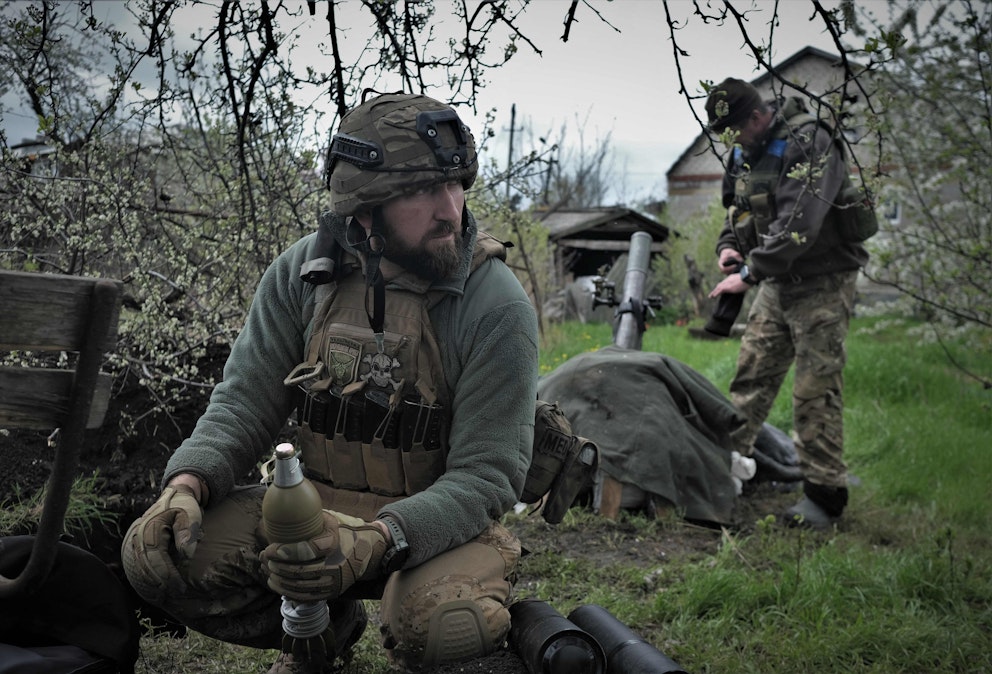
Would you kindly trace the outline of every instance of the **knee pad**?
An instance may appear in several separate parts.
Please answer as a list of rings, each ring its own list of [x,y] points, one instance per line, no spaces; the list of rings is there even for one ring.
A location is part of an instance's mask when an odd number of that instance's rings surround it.
[[[510,629],[510,616],[508,610],[500,601],[464,591],[469,588],[459,583],[452,583],[462,591],[455,590],[449,585],[445,597],[439,592],[414,593],[406,596],[402,606],[388,617],[384,613],[383,644],[393,665],[416,671],[427,671],[441,664],[457,662],[484,656],[492,652],[503,643]],[[459,599],[459,597],[475,596],[475,599]]]
[[[457,662],[486,655],[495,649],[495,641],[481,608],[477,603],[469,600],[455,600],[439,606],[430,619],[426,635],[423,666],[432,667],[445,663]]]

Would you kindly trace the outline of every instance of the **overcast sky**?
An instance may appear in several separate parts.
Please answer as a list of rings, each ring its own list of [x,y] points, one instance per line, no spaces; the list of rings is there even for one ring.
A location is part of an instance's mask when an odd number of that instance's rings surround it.
[[[588,7],[580,4],[567,44],[560,40],[569,0],[534,0],[520,21],[521,30],[543,51],[540,56],[524,44],[506,67],[487,72],[488,85],[480,95],[477,118],[462,110],[478,136],[484,112],[495,107],[497,136],[487,144],[485,160],[507,161],[511,106],[516,105],[517,150],[529,150],[524,141],[549,134],[556,138],[563,123],[568,125],[568,139],[578,143],[580,126],[585,147],[594,147],[605,134],[612,133],[614,165],[619,178],[626,178],[611,200],[629,202],[666,195],[665,173],[700,130],[681,94],[662,0],[592,0],[592,5],[610,25],[598,19]],[[750,80],[759,75],[736,25],[704,25],[693,13],[692,0],[671,0],[670,8],[687,27],[678,33],[679,46],[690,53],[683,60],[683,78],[694,91],[700,80],[720,81],[728,75]],[[808,0],[782,0],[779,4],[781,26],[776,30],[773,46],[774,61],[781,61],[807,45],[837,53],[819,21],[811,24],[812,6]],[[749,28],[753,41],[767,40],[774,0],[755,0],[757,10],[750,14]],[[31,118],[15,111],[4,116],[4,125],[10,143],[35,134]],[[187,34],[203,24],[191,16],[188,26],[176,26],[178,35]],[[434,0],[440,18],[450,0]],[[861,0],[861,4],[884,6],[884,0]],[[96,5],[111,13],[116,3],[107,2]],[[697,0],[701,4],[723,5],[716,0]],[[703,117],[701,100],[695,106]],[[320,30],[322,22],[310,20]],[[839,3],[826,0],[828,8]]]
[[[554,130],[564,122],[577,131],[576,119],[586,121],[586,143],[611,131],[619,172],[627,175],[629,186],[618,195],[632,202],[650,195],[665,196],[665,173],[701,130],[681,94],[663,3],[659,0],[618,0],[594,5],[619,32],[590,15],[586,7],[579,7],[581,22],[573,26],[567,43],[561,42],[562,22],[569,0],[534,0],[523,27],[525,34],[529,22],[554,30],[555,39],[542,41],[542,57],[522,49],[507,67],[490,73],[490,84],[481,96],[480,109],[499,107],[497,130],[510,128],[510,105],[516,104],[518,126],[525,124],[543,133]],[[700,80],[720,81],[729,75],[751,81],[759,75],[736,25],[706,25],[692,16],[693,4],[690,0],[675,0],[668,4],[688,26],[677,34],[679,46],[690,54],[681,61],[686,85],[695,91]],[[836,53],[829,36],[822,33],[822,23],[809,23],[813,5],[806,0],[783,0],[778,4],[781,23],[775,34],[773,46],[776,63],[808,45]],[[753,41],[767,37],[774,1],[759,0],[749,26]],[[507,153],[508,134],[502,134],[489,150],[502,161]],[[698,115],[705,118],[701,100],[696,102]],[[839,3],[823,2],[828,8]]]

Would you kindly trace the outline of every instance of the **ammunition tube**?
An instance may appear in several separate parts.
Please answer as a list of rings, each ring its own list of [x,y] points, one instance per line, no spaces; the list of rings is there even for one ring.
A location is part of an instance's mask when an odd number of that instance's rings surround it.
[[[610,674],[687,674],[680,666],[642,638],[601,606],[590,604],[581,606],[572,611],[568,617],[575,625],[595,638],[605,652],[606,662],[606,671]]]
[[[510,607],[511,621],[510,641],[523,661],[530,674],[602,674],[606,671],[603,650],[595,639],[565,618],[546,602],[531,599],[519,601]]]

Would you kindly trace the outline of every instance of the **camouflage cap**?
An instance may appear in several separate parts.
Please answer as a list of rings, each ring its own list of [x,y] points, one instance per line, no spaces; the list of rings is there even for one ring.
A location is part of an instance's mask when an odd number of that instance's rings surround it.
[[[327,178],[332,195],[332,209],[337,215],[348,216],[434,183],[460,181],[466,189],[474,182],[477,172],[477,156],[472,134],[451,107],[429,97],[415,94],[394,93],[381,95],[364,102],[345,115],[328,151]]]
[[[762,108],[763,102],[759,93],[752,85],[742,80],[734,78],[727,78],[710,90],[705,107],[708,117],[710,130],[716,133],[720,133],[728,127],[742,124],[750,115],[753,110]]]

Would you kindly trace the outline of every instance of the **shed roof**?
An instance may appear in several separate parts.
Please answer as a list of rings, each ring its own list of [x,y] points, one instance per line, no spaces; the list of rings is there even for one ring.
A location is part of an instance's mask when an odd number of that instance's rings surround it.
[[[625,250],[629,243],[630,236],[637,231],[644,231],[651,235],[655,245],[664,242],[670,235],[669,229],[656,220],[630,208],[619,206],[576,209],[561,209],[538,215],[549,230],[549,240],[558,243],[566,239],[574,239],[580,236],[583,240],[616,241],[622,244],[618,249]]]

